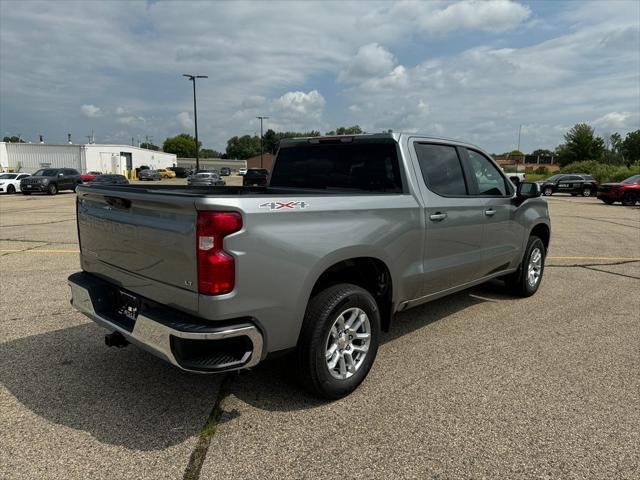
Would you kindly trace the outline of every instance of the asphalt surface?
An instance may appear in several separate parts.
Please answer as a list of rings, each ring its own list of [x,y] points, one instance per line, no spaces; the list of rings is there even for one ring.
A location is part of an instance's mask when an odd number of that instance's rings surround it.
[[[186,374],[135,348],[110,349],[103,346],[104,331],[70,308],[66,277],[79,269],[73,192],[54,196],[0,196],[0,479],[163,478],[242,479],[263,478],[639,478],[640,463],[640,207],[607,206],[594,199],[551,196],[552,240],[542,285],[537,295],[525,300],[506,296],[500,282],[490,283],[397,315],[391,332],[385,335],[372,372],[353,395],[332,403],[317,402],[299,390],[291,376],[292,366],[285,357],[237,374],[202,376]]]

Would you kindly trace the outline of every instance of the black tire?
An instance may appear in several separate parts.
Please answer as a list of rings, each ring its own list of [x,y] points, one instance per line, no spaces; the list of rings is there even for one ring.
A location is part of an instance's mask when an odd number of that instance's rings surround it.
[[[58,193],[58,189],[56,184],[55,183],[51,183],[47,189],[47,193],[50,195],[55,195]]]
[[[328,288],[312,298],[307,307],[296,352],[299,378],[302,385],[313,395],[325,399],[335,399],[343,397],[354,391],[366,377],[374,362],[378,347],[380,332],[380,314],[376,302],[370,293],[360,287],[350,284],[340,284]],[[349,308],[359,308],[368,316],[370,327],[370,343],[361,365],[350,377],[343,379],[335,378],[330,372],[325,355],[330,332],[336,320]]]
[[[536,293],[542,280],[544,272],[544,265],[546,257],[546,250],[544,244],[540,238],[533,235],[529,238],[523,259],[517,271],[505,277],[504,278],[505,284],[512,294],[521,297],[528,297]],[[532,254],[537,248],[542,255],[539,276],[535,285],[531,285],[528,280],[528,268]]]
[[[24,191],[21,193],[26,196],[31,195],[32,192],[28,192]]]
[[[16,189],[15,189],[14,185],[8,185],[7,190],[7,194],[14,194],[16,193]]]
[[[635,194],[631,192],[625,193],[622,199],[622,205],[627,206],[634,206],[637,200],[637,198]]]
[[[546,187],[545,189],[544,187],[543,194],[546,196],[551,196],[553,193],[553,189],[550,187]]]
[[[582,196],[585,197],[590,197],[592,194],[592,190],[589,188],[584,188],[582,191]]]

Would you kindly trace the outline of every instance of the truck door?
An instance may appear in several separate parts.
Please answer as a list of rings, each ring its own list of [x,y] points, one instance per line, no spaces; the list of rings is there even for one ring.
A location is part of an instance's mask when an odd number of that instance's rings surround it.
[[[502,174],[497,166],[492,161],[479,151],[463,148],[463,161],[469,172],[470,188],[482,210],[483,221],[482,260],[479,276],[484,277],[517,265],[520,254],[524,232],[524,228],[515,220],[516,206],[512,199],[514,188]]]
[[[418,181],[424,201],[425,233],[423,296],[434,294],[473,281],[478,277],[481,264],[482,232],[484,220],[481,207],[477,199],[470,196],[465,177],[458,148],[453,145],[432,143],[414,140],[412,151],[419,165],[420,173]]]

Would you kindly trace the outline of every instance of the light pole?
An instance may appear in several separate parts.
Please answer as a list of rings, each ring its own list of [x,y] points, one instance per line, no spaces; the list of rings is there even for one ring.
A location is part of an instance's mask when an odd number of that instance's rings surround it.
[[[522,123],[519,127],[518,138],[518,148],[517,146],[518,153],[520,153],[520,149],[521,137]],[[516,174],[518,171],[518,161],[516,164]],[[523,162],[524,164],[524,160],[523,158]]]
[[[198,139],[197,116],[196,91],[196,78],[209,78],[205,75],[199,75],[183,74],[183,76],[188,78],[189,80],[193,82],[193,88],[194,110],[194,115],[195,137],[195,145],[196,167],[196,171],[200,170],[199,169],[199,148]]]
[[[270,118],[266,116],[257,116],[256,118],[260,119],[261,133],[261,159],[261,168],[263,168],[263,142],[263,120]]]

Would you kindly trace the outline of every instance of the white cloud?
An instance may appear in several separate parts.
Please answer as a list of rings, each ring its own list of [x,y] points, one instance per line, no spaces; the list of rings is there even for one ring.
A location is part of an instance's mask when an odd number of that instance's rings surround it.
[[[96,118],[102,116],[102,113],[101,108],[91,104],[83,104],[80,108],[81,113],[85,116],[91,118]]]
[[[181,128],[185,129],[186,130],[192,130],[194,127],[194,123],[191,117],[189,112],[184,111],[179,113],[176,117]]]
[[[601,128],[620,129],[629,126],[628,122],[633,116],[631,112],[626,111],[624,112],[610,112],[594,120],[593,123],[596,126]]]
[[[498,32],[514,29],[531,15],[530,7],[508,0],[495,0],[489,1],[468,0],[451,4],[445,8],[425,12],[418,19],[419,25],[429,32],[438,33],[443,33],[462,29]]]
[[[306,116],[318,118],[322,113],[325,103],[324,97],[315,89],[307,93],[301,91],[287,92],[275,101],[275,106],[282,114],[289,116]]]
[[[351,60],[346,71],[341,72],[339,76],[339,80],[347,82],[352,81],[360,81],[371,76],[378,76],[390,73],[396,62],[392,53],[382,46],[376,43],[372,43],[360,47],[355,55]]]

